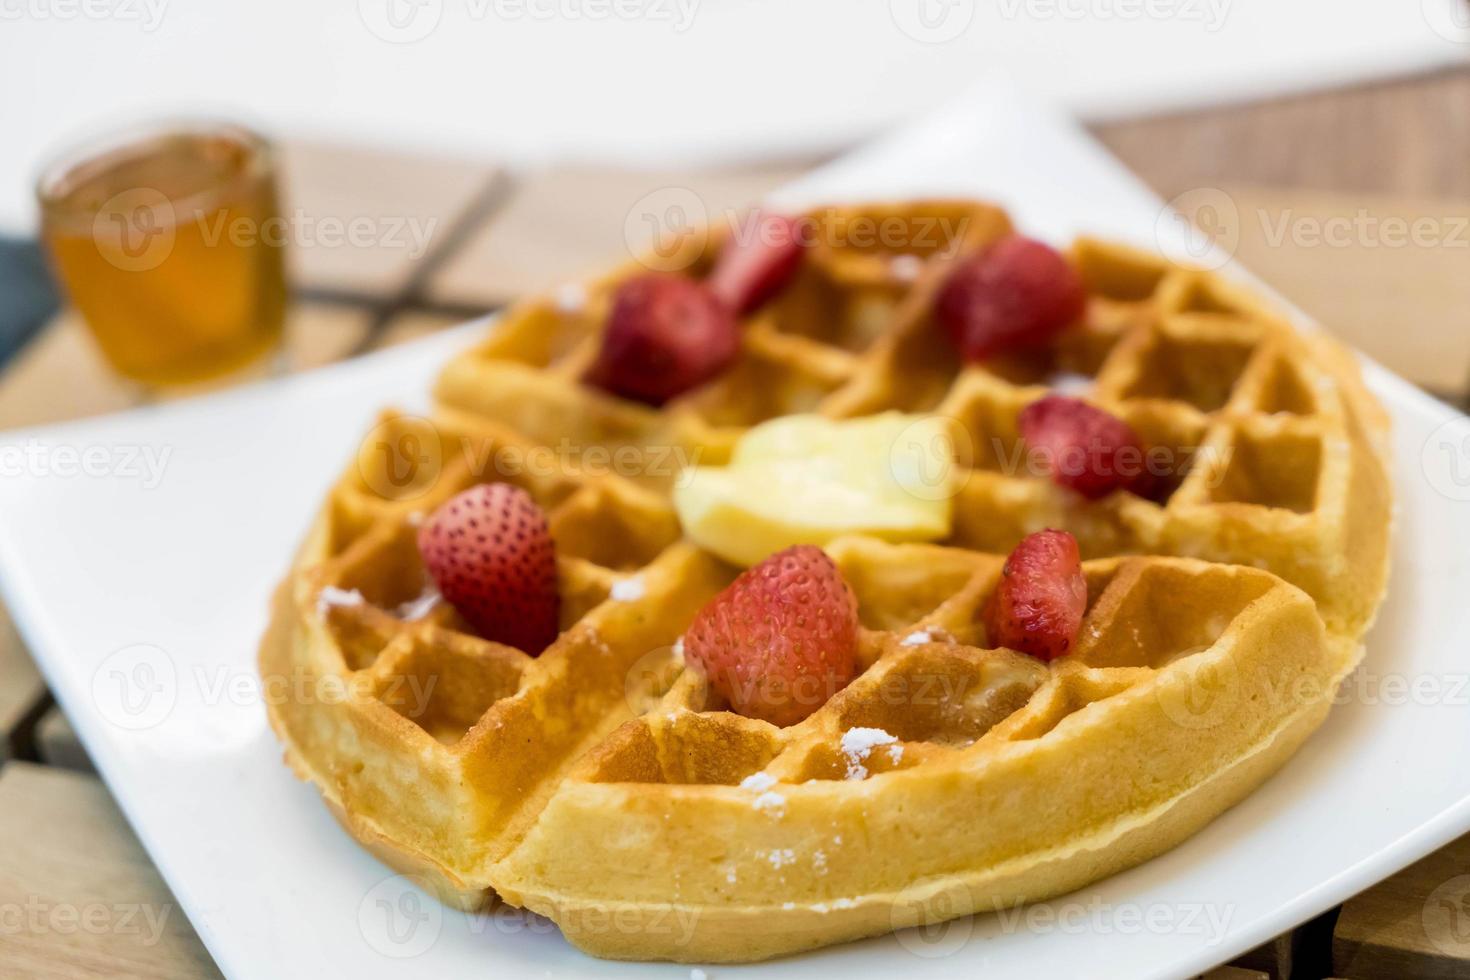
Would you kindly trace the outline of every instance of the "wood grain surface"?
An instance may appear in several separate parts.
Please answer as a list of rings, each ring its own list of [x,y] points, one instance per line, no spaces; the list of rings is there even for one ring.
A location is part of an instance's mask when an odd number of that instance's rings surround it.
[[[1347,902],[1343,907],[1333,936],[1333,969],[1337,976],[1354,980],[1447,980],[1470,977],[1470,838],[1462,838]]]
[[[25,726],[34,717],[47,693],[42,678],[30,658],[6,611],[0,606],[0,763],[24,750],[28,735]],[[0,847],[5,838],[0,837]]]
[[[36,756],[43,764],[95,775],[95,769],[85,749],[71,724],[58,706],[50,705],[41,716],[35,727],[34,743]]]
[[[1095,127],[1095,132],[1108,147],[1166,198],[1191,188],[1222,183],[1468,201],[1470,192],[1470,67],[1397,81],[1187,113],[1111,123]]]
[[[295,286],[315,294],[341,294],[387,300],[403,292],[426,260],[449,243],[456,229],[493,185],[497,169],[479,162],[411,156],[381,148],[352,148],[297,142],[281,147],[282,210],[290,229],[289,261]]]
[[[668,225],[685,222],[697,224],[720,220],[727,211],[744,207],[801,172],[801,168],[770,168],[732,172],[641,172],[565,167],[521,178],[505,205],[470,234],[462,247],[430,275],[425,293],[436,304],[489,309],[524,294],[540,291],[628,260],[654,239],[649,217]]]
[[[220,975],[187,919],[121,817],[102,783],[94,777],[13,761],[0,772],[0,896],[0,975],[31,980],[75,980],[80,977],[108,977],[132,980],[199,980]]]

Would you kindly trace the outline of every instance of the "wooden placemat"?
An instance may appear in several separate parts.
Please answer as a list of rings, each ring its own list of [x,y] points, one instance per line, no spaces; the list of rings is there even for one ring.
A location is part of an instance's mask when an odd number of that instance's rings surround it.
[[[1332,950],[1334,975],[1355,980],[1376,980],[1380,978],[1432,978],[1446,980],[1470,977],[1470,839],[1464,837],[1345,903],[1337,921]]]
[[[10,762],[0,773],[0,908],[0,975],[35,980],[75,980],[80,977],[111,977],[126,980],[192,980],[221,976],[196,934],[100,782],[94,778],[22,762]]]

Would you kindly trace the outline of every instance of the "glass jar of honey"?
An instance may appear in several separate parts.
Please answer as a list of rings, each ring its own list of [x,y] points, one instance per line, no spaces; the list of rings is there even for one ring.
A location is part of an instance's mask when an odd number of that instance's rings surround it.
[[[267,140],[236,125],[163,126],[98,143],[51,166],[38,182],[42,238],[59,279],[109,362],[119,373],[149,386],[189,383],[225,375],[261,358],[279,346],[287,299],[283,260],[288,231],[279,213],[274,154]]]

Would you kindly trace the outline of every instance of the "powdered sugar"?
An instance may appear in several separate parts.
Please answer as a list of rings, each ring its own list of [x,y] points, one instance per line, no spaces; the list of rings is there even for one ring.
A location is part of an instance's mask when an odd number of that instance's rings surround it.
[[[762,793],[768,790],[776,784],[775,778],[764,772],[756,772],[747,777],[739,784],[741,789]]]
[[[788,848],[786,849],[777,849],[766,853],[765,856],[773,868],[779,869],[794,862],[795,856],[793,849]]]
[[[886,745],[893,745],[898,741],[895,737],[882,729],[874,728],[856,727],[846,731],[841,738],[841,750],[847,759],[846,778],[850,780],[866,778],[869,774],[865,764],[874,748]],[[898,757],[891,756],[895,762]],[[896,746],[901,753],[901,746]]]
[[[900,644],[904,647],[922,645],[932,642],[933,638],[930,632],[923,630],[919,630],[911,633],[904,637]]]
[[[786,797],[772,789],[776,784],[776,779],[765,772],[757,772],[745,778],[740,784],[741,789],[758,794],[751,804],[757,810],[768,811],[777,818],[784,816],[786,807]]]
[[[640,600],[646,596],[646,585],[642,576],[633,576],[628,578],[621,579],[614,583],[610,591],[611,599],[622,602],[630,602]]]
[[[1094,385],[1094,380],[1090,377],[1077,373],[1060,371],[1052,374],[1045,379],[1045,384],[1058,394],[1073,397],[1089,393]]]
[[[557,311],[568,314],[575,314],[581,312],[585,307],[587,300],[587,290],[579,283],[572,282],[562,284],[556,287],[553,294],[553,301]]]
[[[922,260],[913,255],[901,254],[893,257],[889,263],[889,271],[896,278],[907,282],[911,282],[917,279],[922,271],[923,265]]]
[[[782,795],[773,791],[768,791],[760,795],[753,801],[752,805],[755,809],[764,811],[768,810],[776,817],[785,816],[786,798]]]
[[[442,602],[442,597],[436,588],[431,585],[418,597],[402,604],[396,609],[395,614],[399,619],[410,622],[420,620]]]
[[[358,589],[345,590],[334,586],[329,585],[322,588],[318,594],[316,608],[319,616],[325,617],[331,608],[359,606],[365,604],[365,599]]]

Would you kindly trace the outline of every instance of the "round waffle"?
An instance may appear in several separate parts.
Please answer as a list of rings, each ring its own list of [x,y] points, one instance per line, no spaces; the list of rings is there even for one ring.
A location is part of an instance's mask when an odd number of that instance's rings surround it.
[[[1173,846],[1245,794],[1283,762],[1324,717],[1384,591],[1390,527],[1385,420],[1347,357],[1324,339],[1303,337],[1251,296],[1213,276],[1118,246],[1081,240],[1069,254],[1090,291],[1086,317],[1044,353],[963,366],[929,318],[935,290],[952,263],[1010,230],[1003,212],[975,202],[919,202],[813,212],[818,234],[794,282],[747,320],[740,361],[722,377],[656,411],[581,385],[614,286],[643,265],[520,306],[441,375],[432,419],[385,415],[330,495],[278,594],[260,669],[316,696],[272,700],[270,714],[295,771],[314,782],[351,832],[397,866],[420,871],[450,900],[473,906],[492,894],[553,917],[573,943],[599,956],[703,962],[756,959],[1059,894]],[[942,545],[892,544],[851,536],[826,547],[859,600],[861,675],[804,722],[784,729],[736,715],[681,658],[678,641],[693,616],[739,572],[684,540],[668,494],[683,465],[721,463],[746,427],[794,411],[853,418],[893,408],[948,417],[956,434],[954,533]],[[460,489],[492,479],[522,486],[547,512],[559,556],[563,635],[538,658],[475,636],[450,606],[436,602],[414,543],[418,522]],[[1156,499],[1121,493],[1090,503],[1018,464],[1016,414],[1050,386],[1066,383],[1131,423],[1148,444],[1172,449]],[[1073,654],[1047,665],[988,643],[977,612],[995,588],[1004,554],[1025,534],[1048,526],[1069,529],[1081,543],[1090,599]],[[687,243],[679,261],[700,275],[721,243],[718,235]],[[886,223],[901,230],[896,251],[843,231]]]

